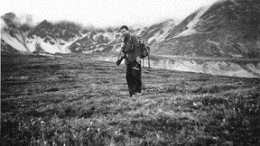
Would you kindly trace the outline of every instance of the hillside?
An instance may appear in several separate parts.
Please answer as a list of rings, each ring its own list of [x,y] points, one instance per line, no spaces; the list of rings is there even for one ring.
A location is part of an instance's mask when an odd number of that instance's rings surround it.
[[[143,95],[130,98],[127,91],[124,66],[117,66],[113,63],[95,60],[100,55],[75,54],[57,55],[51,57],[31,55],[1,55],[1,145],[127,145],[143,146],[148,145],[260,145],[259,134],[260,80],[243,78],[223,77],[195,73],[143,68]]]
[[[153,54],[162,55],[178,55],[187,56],[220,57],[236,57],[260,58],[260,40],[259,36],[260,12],[259,13],[260,2],[257,0],[246,1],[242,0],[222,0],[212,5],[201,8],[189,16],[179,24],[170,31],[169,34],[163,42],[159,43],[153,47],[152,52]]]
[[[174,20],[170,19],[164,21],[150,26],[145,28],[141,33],[139,36],[150,46],[151,46],[162,41],[169,35],[169,31],[173,28],[175,27],[176,23]]]

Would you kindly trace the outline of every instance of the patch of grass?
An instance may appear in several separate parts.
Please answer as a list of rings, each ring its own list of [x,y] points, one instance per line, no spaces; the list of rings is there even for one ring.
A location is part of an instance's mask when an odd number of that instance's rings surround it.
[[[116,145],[133,145],[137,146],[150,145],[256,145],[260,144],[258,131],[260,130],[259,124],[259,80],[209,76],[200,74],[186,73],[164,70],[148,69],[144,68],[143,78],[145,83],[145,89],[142,96],[129,97],[125,79],[124,66],[117,67],[110,63],[106,62],[95,61],[93,56],[82,54],[67,54],[60,58],[40,58],[28,56],[26,60],[23,56],[15,57],[11,59],[6,56],[2,56],[3,71],[2,82],[5,86],[1,93],[1,145]],[[38,66],[36,72],[34,68],[23,69],[30,64]],[[59,67],[46,70],[46,63]],[[6,68],[8,64],[12,64],[11,68]],[[22,81],[26,84],[18,84]]]

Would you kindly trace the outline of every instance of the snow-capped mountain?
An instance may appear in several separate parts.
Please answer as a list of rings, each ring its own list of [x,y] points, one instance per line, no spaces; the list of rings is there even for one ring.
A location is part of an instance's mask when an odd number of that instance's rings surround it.
[[[83,53],[102,52],[110,52],[114,47],[117,42],[118,44],[118,40],[120,36],[117,31],[116,32],[114,28],[106,29],[98,29],[92,28],[94,29],[89,30],[84,36],[80,38],[76,41],[72,43],[69,47],[69,48],[72,52]]]
[[[260,77],[260,18],[260,0],[220,0],[215,3],[201,8],[190,15],[179,23],[175,20],[169,19],[150,26],[130,26],[131,33],[141,37],[151,48],[151,54],[155,57],[151,62],[151,66],[184,71],[207,73],[217,75],[223,75],[243,77]],[[83,53],[104,52],[109,53],[108,56],[102,56],[101,60],[110,60],[115,61],[117,55],[120,50],[121,41],[119,31],[120,26],[116,27],[103,28],[87,27],[70,22],[61,22],[55,23],[45,20],[35,26],[19,23],[14,13],[8,13],[1,17],[1,50],[2,54],[36,53]]]
[[[151,26],[130,26],[133,33],[141,37],[151,48],[151,53],[155,55],[171,55],[217,57],[246,57],[255,58],[260,57],[260,39],[259,20],[260,16],[258,0],[221,0],[211,5],[205,6],[199,9],[178,24],[174,20],[169,19]],[[35,26],[18,25],[14,21],[16,16],[12,13],[8,13],[1,17],[4,27],[1,28],[1,42],[2,42],[21,52],[30,52],[69,53],[73,52],[80,53],[105,52],[118,52],[120,44],[120,35],[118,32],[118,27],[113,27],[101,29],[93,28],[86,28],[72,22],[65,22],[52,23],[45,20]]]
[[[45,20],[33,27],[29,27],[26,29],[24,29],[24,25],[21,26],[14,22],[17,19],[14,13],[9,13],[2,16],[1,25],[1,36],[2,52],[8,51],[11,49],[6,49],[8,45],[8,47],[16,50],[21,53],[37,53],[41,52],[50,53],[89,53],[101,51],[111,51],[114,46],[118,43],[119,35],[115,28],[97,29],[91,27],[87,28],[72,22],[67,22],[65,21],[56,23],[52,23]]]
[[[242,57],[259,58],[260,56],[260,12],[259,10],[260,6],[260,0],[220,0],[212,5],[206,6],[200,9],[193,13],[171,30],[165,40],[155,45],[152,50],[152,54],[169,55],[184,55],[189,56],[234,57]]]
[[[7,15],[2,16],[3,21],[1,21],[1,41],[15,49],[21,53],[35,53],[39,52],[54,53],[58,52],[63,53],[68,53],[71,51],[66,48],[72,43],[72,41],[80,37],[79,33],[74,31],[72,34],[70,28],[65,31],[61,30],[62,28],[58,25],[62,25],[60,24],[53,25],[53,24],[47,22],[46,20],[34,27],[29,27],[26,29],[21,29],[21,26],[14,22],[14,20],[18,18],[16,18],[15,14],[11,13],[5,14]],[[61,36],[60,33],[64,33]],[[4,51],[2,48],[2,52]]]
[[[120,51],[120,42],[123,40],[120,40],[119,27],[99,28],[90,27],[86,27],[70,22],[62,21],[64,22],[53,23],[45,20],[35,26],[27,26],[27,24],[18,24],[14,21],[19,21],[15,14],[11,13],[8,13],[1,17],[1,26],[1,42],[7,46],[11,47],[21,53],[37,53],[41,52],[50,53],[82,53],[105,52],[109,52],[114,53]],[[129,27],[132,33],[143,38],[143,40],[147,42],[147,44],[152,45],[159,42],[163,41],[169,33],[169,30],[173,28],[175,24],[173,20],[170,19],[153,25],[148,27],[137,25]],[[7,50],[2,48],[2,52]]]

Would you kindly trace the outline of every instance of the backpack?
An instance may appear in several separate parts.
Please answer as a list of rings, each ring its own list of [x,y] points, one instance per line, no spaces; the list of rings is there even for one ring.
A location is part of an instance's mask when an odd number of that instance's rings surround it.
[[[149,56],[150,52],[150,47],[145,44],[143,40],[139,37],[137,37],[138,39],[141,51],[141,56],[140,56],[142,59],[148,56]]]

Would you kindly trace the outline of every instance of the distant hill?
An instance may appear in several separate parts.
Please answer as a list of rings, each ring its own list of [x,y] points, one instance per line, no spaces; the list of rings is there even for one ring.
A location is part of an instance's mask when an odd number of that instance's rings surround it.
[[[239,57],[260,58],[260,24],[260,10],[259,12],[260,4],[260,0],[222,0],[214,4],[201,8],[196,11],[190,15],[170,31],[168,35],[165,40],[153,46],[152,52],[153,54],[168,55],[175,55],[217,57]]]

